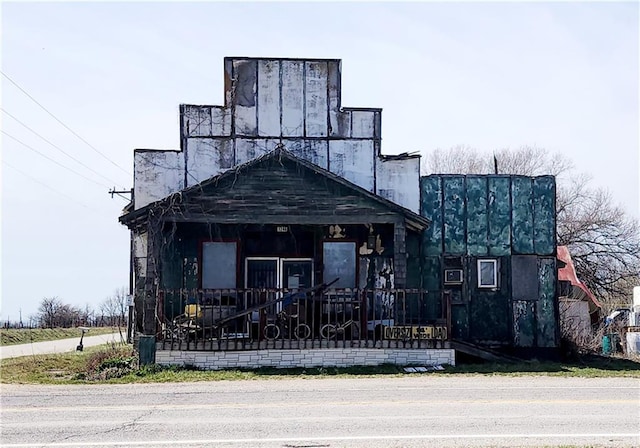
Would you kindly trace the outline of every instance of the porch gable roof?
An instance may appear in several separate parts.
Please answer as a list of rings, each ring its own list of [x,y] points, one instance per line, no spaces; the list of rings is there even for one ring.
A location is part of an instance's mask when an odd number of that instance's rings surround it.
[[[132,228],[145,222],[150,212],[160,211],[167,221],[236,223],[247,222],[248,216],[256,222],[278,224],[294,223],[319,224],[325,223],[394,222],[403,219],[409,229],[420,231],[429,226],[429,220],[395,203],[373,193],[337,175],[295,155],[280,146],[264,155],[212,177],[196,185],[182,190],[134,211],[127,209],[118,221]],[[307,194],[317,196],[308,198]]]

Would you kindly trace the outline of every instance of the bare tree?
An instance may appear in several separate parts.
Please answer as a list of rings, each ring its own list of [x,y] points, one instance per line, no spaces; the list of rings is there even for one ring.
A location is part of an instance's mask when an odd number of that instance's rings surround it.
[[[622,208],[614,203],[610,194],[604,189],[590,187],[590,176],[574,173],[574,165],[563,155],[550,153],[544,148],[524,146],[517,149],[500,149],[491,154],[484,154],[470,147],[458,146],[445,151],[439,149],[424,156],[422,169],[424,174],[488,174],[493,173],[526,175],[531,176],[549,174],[557,177],[557,220],[558,244],[568,246],[579,277],[609,309],[630,302],[633,283],[638,281],[640,274],[640,229],[638,221],[628,216]]]
[[[59,327],[66,328],[78,325],[81,321],[81,311],[76,307],[63,303],[58,297],[42,298],[38,311],[38,319],[40,322],[40,326],[47,328],[52,328]]]
[[[56,318],[62,304],[61,300],[57,297],[53,297],[47,298],[46,297],[42,299],[38,308],[38,318],[41,327],[46,328],[53,328],[56,326],[57,320]]]
[[[120,332],[121,338],[123,338],[122,330],[126,325],[126,320],[128,313],[127,295],[125,287],[117,288],[113,295],[104,299],[100,306],[101,311],[104,319],[108,325],[117,326]]]

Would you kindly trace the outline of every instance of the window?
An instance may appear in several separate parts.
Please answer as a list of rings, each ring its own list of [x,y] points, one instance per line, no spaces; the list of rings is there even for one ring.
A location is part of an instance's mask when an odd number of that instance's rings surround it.
[[[484,260],[478,260],[477,264],[478,278],[478,288],[498,288],[497,275],[497,260]]]
[[[236,288],[237,254],[237,246],[235,242],[206,242],[202,244],[202,289],[219,289]]]
[[[323,245],[323,261],[324,267],[323,278],[324,282],[330,282],[338,278],[340,279],[332,286],[336,288],[354,288],[356,285],[356,242],[325,242]]]

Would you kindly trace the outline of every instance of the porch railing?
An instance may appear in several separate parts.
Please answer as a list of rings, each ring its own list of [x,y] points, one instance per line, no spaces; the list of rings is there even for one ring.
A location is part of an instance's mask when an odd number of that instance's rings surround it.
[[[374,348],[440,348],[448,338],[450,326],[442,298],[421,289],[336,289],[313,294],[298,290],[264,289],[163,290],[158,294],[158,337],[161,348],[168,350],[197,350],[206,351],[229,350],[341,348],[351,347]]]

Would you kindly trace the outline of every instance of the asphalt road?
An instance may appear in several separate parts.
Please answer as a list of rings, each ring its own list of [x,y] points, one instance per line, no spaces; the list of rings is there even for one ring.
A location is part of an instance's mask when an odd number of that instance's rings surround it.
[[[331,379],[296,379],[210,382],[205,383],[74,386],[39,386],[1,385],[2,447],[199,447],[343,447],[540,446],[575,445],[628,447],[640,445],[640,379],[590,379],[527,377],[437,376],[433,374],[418,374],[397,378]]]
[[[23,356],[53,353],[60,353],[70,351],[75,351],[80,341],[80,330],[78,330],[78,337],[74,338],[14,345],[4,346],[0,346],[0,359],[13,358]],[[90,336],[90,332],[83,337],[83,347],[89,347],[108,343],[112,341],[120,342],[120,334],[116,333]],[[126,330],[124,335],[126,339]]]

